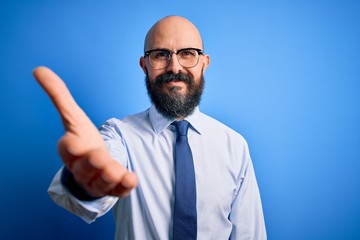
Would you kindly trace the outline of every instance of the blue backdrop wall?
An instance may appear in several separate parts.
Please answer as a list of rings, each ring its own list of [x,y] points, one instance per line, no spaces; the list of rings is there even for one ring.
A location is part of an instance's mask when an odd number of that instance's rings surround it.
[[[0,2],[0,90],[1,118],[0,159],[2,168],[0,176],[1,192],[0,204],[1,212],[0,239],[113,239],[114,231],[113,217],[111,212],[90,226],[54,204],[47,195],[47,188],[53,176],[61,165],[55,146],[63,131],[58,115],[51,103],[32,77],[31,72],[35,66],[45,65],[57,72],[66,82],[79,104],[97,125],[111,117],[122,117],[143,110],[149,106],[144,83],[144,76],[138,64],[143,48],[143,39],[148,29],[156,20],[167,15],[181,15],[193,21],[201,31],[205,42],[205,51],[211,55],[212,61],[206,75],[206,89],[200,109],[241,133],[248,140],[261,192],[269,239],[283,240],[292,239],[360,239],[360,126],[360,2],[348,0],[328,1],[317,0],[287,1],[283,0],[251,1],[167,1],[163,0],[145,1],[34,0],[30,1],[6,0]]]

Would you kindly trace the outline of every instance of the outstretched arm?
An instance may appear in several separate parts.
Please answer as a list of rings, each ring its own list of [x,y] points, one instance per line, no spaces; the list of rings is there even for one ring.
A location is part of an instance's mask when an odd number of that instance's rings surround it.
[[[108,195],[123,197],[129,194],[130,191],[137,186],[138,181],[136,175],[128,170],[109,155],[106,148],[103,140],[97,129],[91,121],[83,111],[77,104],[63,81],[52,71],[48,68],[44,67],[38,67],[33,72],[34,76],[38,82],[51,99],[60,115],[65,129],[64,135],[59,141],[58,146],[58,150],[64,164],[74,177],[75,181],[88,193],[94,197],[100,197]]]

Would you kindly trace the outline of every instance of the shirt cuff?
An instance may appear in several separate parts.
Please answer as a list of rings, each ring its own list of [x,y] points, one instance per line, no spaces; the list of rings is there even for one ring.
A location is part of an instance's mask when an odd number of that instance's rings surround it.
[[[61,174],[61,182],[66,189],[75,197],[79,200],[82,201],[93,201],[98,199],[101,197],[94,197],[92,196],[83,189],[76,181],[72,173],[65,167],[64,167]]]

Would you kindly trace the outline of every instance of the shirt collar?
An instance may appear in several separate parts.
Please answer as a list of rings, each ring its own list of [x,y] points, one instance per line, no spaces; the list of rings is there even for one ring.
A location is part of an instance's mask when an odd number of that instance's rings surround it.
[[[154,105],[152,105],[149,110],[149,117],[154,130],[155,134],[159,134],[160,133],[171,125],[171,123],[176,120],[174,119],[169,119],[165,117],[160,113],[159,113]],[[200,114],[199,107],[196,107],[193,113],[185,118],[190,124],[193,129],[198,133],[201,134],[202,130],[202,128],[200,122]]]
[[[194,110],[192,114],[184,118],[190,123],[190,124],[193,129],[198,133],[201,135],[202,131],[203,131],[202,126],[203,126],[200,122],[200,115],[201,115],[198,105]]]

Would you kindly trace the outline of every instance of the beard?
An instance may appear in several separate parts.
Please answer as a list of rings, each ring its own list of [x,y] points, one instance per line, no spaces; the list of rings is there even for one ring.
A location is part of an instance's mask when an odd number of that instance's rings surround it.
[[[155,106],[158,111],[165,117],[169,119],[175,119],[188,116],[188,115],[192,114],[196,106],[198,106],[200,102],[204,87],[204,78],[202,73],[198,83],[196,83],[191,75],[186,74],[182,73],[174,74],[170,73],[165,73],[158,76],[152,82],[149,78],[148,74],[146,74],[146,83],[147,91],[151,101]],[[168,83],[175,80],[184,82],[186,85],[186,93],[182,94],[178,92],[178,87],[175,86],[170,89],[170,91],[166,90],[164,84]]]

